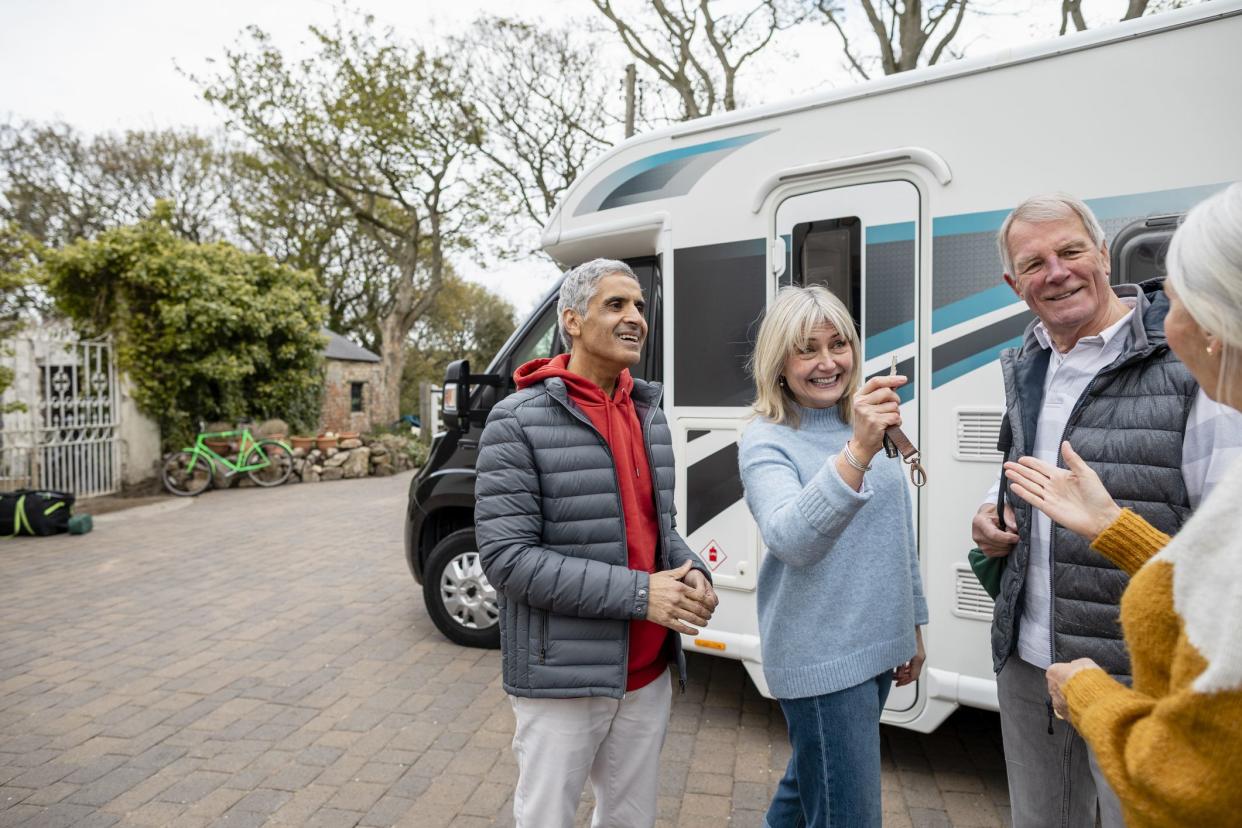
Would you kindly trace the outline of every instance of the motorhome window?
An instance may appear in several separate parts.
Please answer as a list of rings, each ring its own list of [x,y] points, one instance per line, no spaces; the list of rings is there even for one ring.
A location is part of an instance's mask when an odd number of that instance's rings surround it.
[[[679,249],[674,252],[671,285],[672,321],[668,332],[673,341],[672,373],[675,402],[677,406],[745,407],[753,400],[753,384],[746,370],[766,298],[766,239],[758,238]]]
[[[1167,231],[1162,233],[1151,233],[1131,239],[1122,245],[1119,251],[1120,267],[1114,269],[1111,280],[1113,284],[1130,283],[1140,283],[1149,279],[1162,278],[1166,275],[1165,257],[1172,232]]]
[[[660,359],[661,338],[658,318],[660,303],[659,274],[658,259],[651,257],[644,257],[624,260],[632,269],[640,284],[646,304],[644,315],[648,324],[648,337],[641,360],[629,369],[634,378],[656,381],[661,380]]]
[[[794,282],[803,286],[821,284],[846,303],[855,319],[861,318],[861,221],[856,217],[842,217],[798,224],[793,231],[795,272],[793,276]]]
[[[559,344],[559,339],[556,335],[556,305],[554,301],[546,308],[515,350],[512,366],[515,369],[530,360],[549,357],[554,355],[553,350],[554,344]]]

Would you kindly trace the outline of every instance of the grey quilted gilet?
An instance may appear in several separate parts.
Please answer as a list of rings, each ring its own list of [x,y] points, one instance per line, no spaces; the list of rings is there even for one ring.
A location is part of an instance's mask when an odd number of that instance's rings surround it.
[[[1174,534],[1190,515],[1190,502],[1181,467],[1185,425],[1199,387],[1187,369],[1169,350],[1162,330],[1168,303],[1157,281],[1142,284],[1124,354],[1095,376],[1072,411],[1063,436],[1097,473],[1113,498],[1168,534]],[[1052,639],[1049,643],[1053,663],[1087,656],[1117,678],[1128,681],[1130,665],[1119,621],[1119,601],[1130,579],[1090,547],[1086,540],[1053,522],[1050,547],[1052,563]],[[1021,348],[1004,352],[1001,357],[1006,393],[1006,426],[1010,431],[1008,461],[1032,452],[1049,356],[1034,338],[1032,324]],[[1021,540],[1011,554],[995,609],[992,636],[994,668],[998,672],[1015,648],[1029,552],[1031,506],[1011,496]],[[1139,286],[1119,285],[1118,293],[1132,292]]]

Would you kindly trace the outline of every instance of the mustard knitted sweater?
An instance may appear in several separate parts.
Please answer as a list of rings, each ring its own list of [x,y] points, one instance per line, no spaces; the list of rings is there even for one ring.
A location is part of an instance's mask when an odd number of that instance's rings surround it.
[[[1172,541],[1128,509],[1095,540],[1093,547],[1133,576],[1121,602],[1121,619],[1133,666],[1133,688],[1127,688],[1099,669],[1079,670],[1064,687],[1071,720],[1091,746],[1106,777],[1120,798],[1129,828],[1152,826],[1242,826],[1242,464],[1239,460]]]

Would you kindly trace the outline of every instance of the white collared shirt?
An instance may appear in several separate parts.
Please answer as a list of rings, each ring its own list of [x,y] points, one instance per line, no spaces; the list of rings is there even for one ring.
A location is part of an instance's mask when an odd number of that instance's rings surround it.
[[[1051,351],[1032,455],[1052,465],[1057,465],[1061,440],[1073,408],[1094,377],[1122,354],[1129,340],[1136,297],[1118,297],[1131,309],[1124,317],[1095,336],[1083,337],[1064,355],[1056,349],[1042,321],[1036,324],[1033,333],[1040,347]],[[1189,413],[1183,438],[1182,472],[1192,508],[1209,492],[1234,458],[1242,455],[1242,414],[1215,403],[1200,389]],[[1044,670],[1050,665],[1052,652],[1051,613],[1052,609],[1050,552],[1051,520],[1037,508],[1032,515],[1024,600],[1016,653],[1025,661]],[[996,504],[999,480],[993,484],[984,502]]]

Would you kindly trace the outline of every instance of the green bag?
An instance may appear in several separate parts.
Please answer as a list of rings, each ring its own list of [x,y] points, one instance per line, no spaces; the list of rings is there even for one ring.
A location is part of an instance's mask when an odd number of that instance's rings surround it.
[[[988,557],[977,547],[970,550],[968,554],[968,562],[977,579],[993,601],[999,596],[1002,579],[1009,557]],[[1002,422],[997,449],[1003,456],[1007,456],[1012,443],[1012,434],[1007,416]],[[1004,511],[1005,501],[1005,477],[1002,469],[996,508],[1001,528],[1005,529]]]
[[[988,557],[978,548],[972,548],[968,554],[968,560],[972,570],[984,589],[993,600],[997,598],[1000,592],[1001,581],[1008,561],[1008,556],[1002,557]]]

